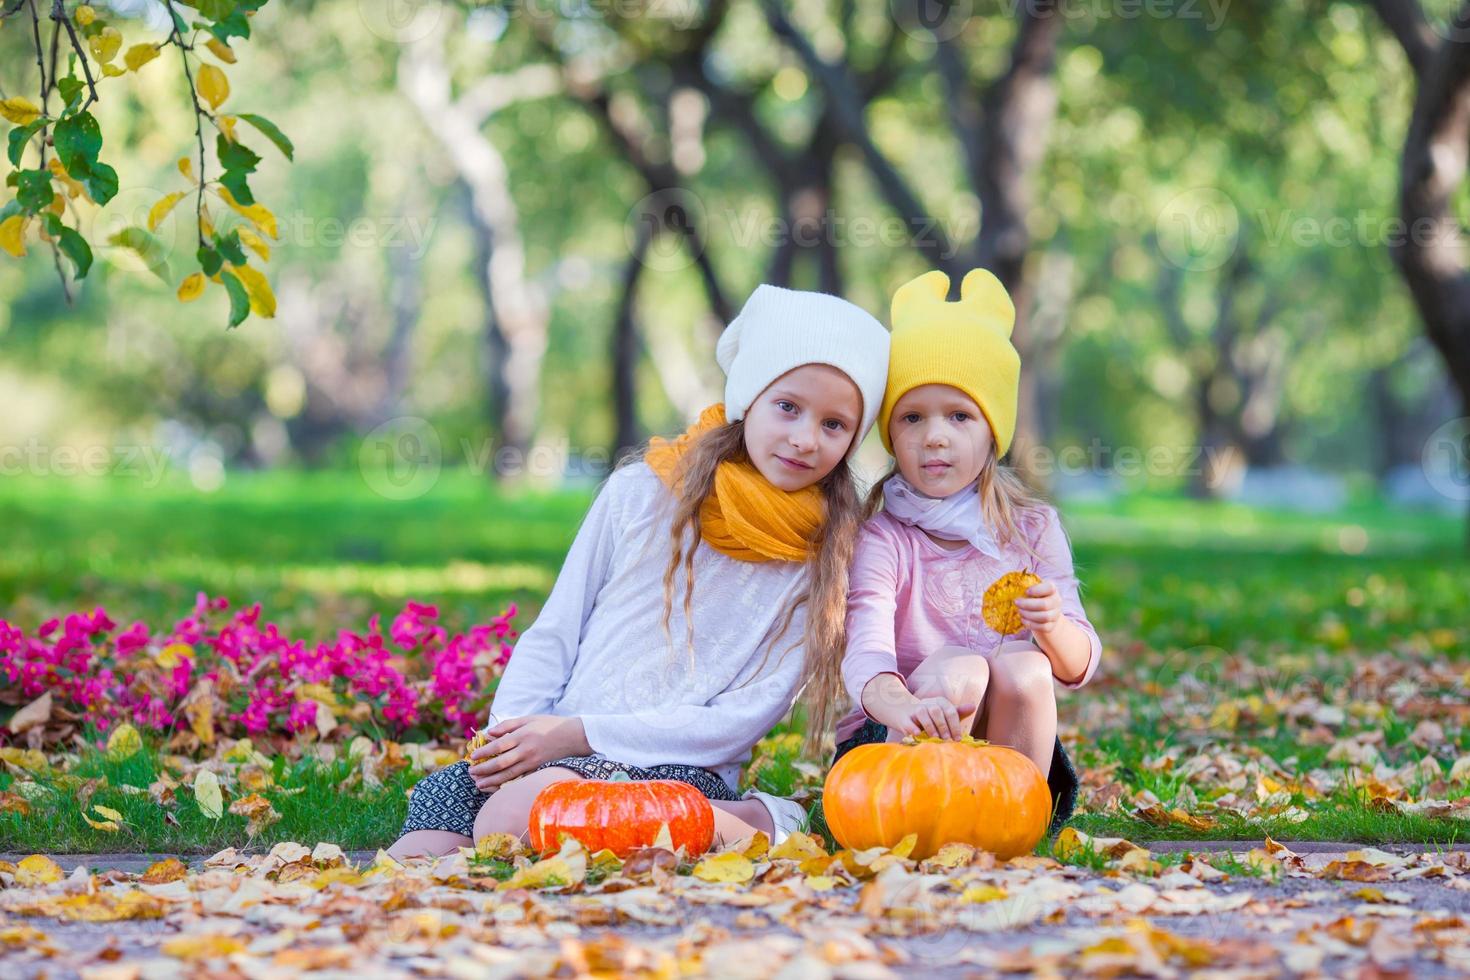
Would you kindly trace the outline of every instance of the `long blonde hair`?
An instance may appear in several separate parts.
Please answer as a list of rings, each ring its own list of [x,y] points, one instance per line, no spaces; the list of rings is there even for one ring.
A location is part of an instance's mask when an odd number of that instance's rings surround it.
[[[1014,544],[1029,555],[1034,563],[1042,559],[1020,529],[1020,515],[1027,510],[1047,506],[1047,501],[1024,482],[1014,469],[998,462],[993,441],[979,473],[976,495],[986,523],[994,530],[997,542],[1003,546],[1008,543]],[[863,513],[869,518],[880,509],[885,485],[901,472],[896,463],[869,491]]]
[[[825,502],[826,516],[804,566],[808,575],[806,591],[787,606],[757,672],[763,669],[777,643],[787,632],[799,607],[808,606],[804,635],[780,653],[783,657],[801,642],[805,647],[800,686],[807,711],[805,752],[814,756],[821,753],[837,719],[838,701],[843,689],[840,668],[846,645],[845,621],[848,574],[864,509],[845,456],[817,485]],[[670,560],[664,575],[664,632],[672,647],[671,622],[676,571],[682,564],[686,583],[683,605],[689,654],[693,656],[692,598],[694,555],[702,539],[700,512],[705,501],[714,491],[716,470],[721,463],[746,461],[743,419],[706,431],[689,446],[676,467]]]

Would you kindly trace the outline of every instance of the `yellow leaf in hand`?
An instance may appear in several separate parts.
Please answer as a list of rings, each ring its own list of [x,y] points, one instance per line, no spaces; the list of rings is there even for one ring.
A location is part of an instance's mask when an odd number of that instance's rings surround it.
[[[16,884],[22,887],[33,887],[58,882],[63,879],[64,873],[58,864],[45,855],[32,855],[18,862],[16,869]]]
[[[217,109],[229,97],[230,91],[229,83],[224,71],[214,65],[206,64],[201,66],[197,76],[196,83],[199,95],[209,104],[212,109]]]
[[[0,116],[17,125],[27,125],[39,117],[40,109],[33,102],[23,97],[18,96],[0,100]]]
[[[206,816],[217,820],[222,816],[223,810],[222,792],[216,774],[209,770],[200,770],[195,777],[193,785],[196,801],[202,813]]]

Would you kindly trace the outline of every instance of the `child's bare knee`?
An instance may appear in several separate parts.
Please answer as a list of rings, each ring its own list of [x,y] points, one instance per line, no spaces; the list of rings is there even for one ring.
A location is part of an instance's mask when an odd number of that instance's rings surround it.
[[[1034,700],[1054,697],[1051,664],[1047,657],[1039,650],[1029,645],[1025,648],[1002,651],[996,658],[992,666],[992,686],[998,694],[1019,699]]]
[[[990,676],[990,666],[985,657],[967,650],[963,656],[958,655],[949,657],[934,672],[916,677],[912,693],[921,698],[944,697],[957,704],[964,703],[978,704],[984,696]]]

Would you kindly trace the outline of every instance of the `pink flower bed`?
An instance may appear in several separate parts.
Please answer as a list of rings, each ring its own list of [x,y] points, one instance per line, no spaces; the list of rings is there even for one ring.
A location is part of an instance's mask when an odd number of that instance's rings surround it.
[[[514,604],[491,622],[452,635],[439,623],[437,607],[409,601],[384,633],[375,614],[363,633],[342,630],[334,641],[313,643],[285,636],[274,623],[262,623],[259,603],[230,614],[228,600],[199,594],[193,613],[166,630],[153,631],[140,621],[121,631],[102,608],[45,622],[32,634],[0,618],[0,705],[23,706],[51,692],[53,726],[93,726],[103,734],[122,721],[156,732],[207,730],[232,737],[318,733],[321,711],[332,711],[333,736],[380,732],[398,736],[413,728],[429,736],[464,736],[483,719],[494,685],[510,655]],[[0,742],[8,740],[9,731],[0,726]]]

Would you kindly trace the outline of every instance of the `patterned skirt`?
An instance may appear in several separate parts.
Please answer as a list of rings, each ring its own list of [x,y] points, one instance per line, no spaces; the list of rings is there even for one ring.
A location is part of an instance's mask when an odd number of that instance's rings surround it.
[[[1055,743],[1050,770],[1047,780],[1053,799],[1053,816],[1048,833],[1055,836],[1074,812],[1079,788],[1079,778],[1074,765],[1059,739]],[[859,745],[887,741],[888,727],[870,719],[855,734],[837,745],[833,765],[847,752]]]
[[[415,785],[400,835],[419,830],[440,830],[473,838],[474,821],[481,807],[491,797],[478,789],[469,773],[469,763],[461,761],[429,775]],[[712,800],[735,801],[741,798],[719,775],[700,767],[677,764],[664,764],[651,767],[639,767],[594,755],[563,758],[542,764],[536,771],[552,767],[571,769],[584,779],[609,779],[620,773],[633,780],[676,780],[690,784]]]

